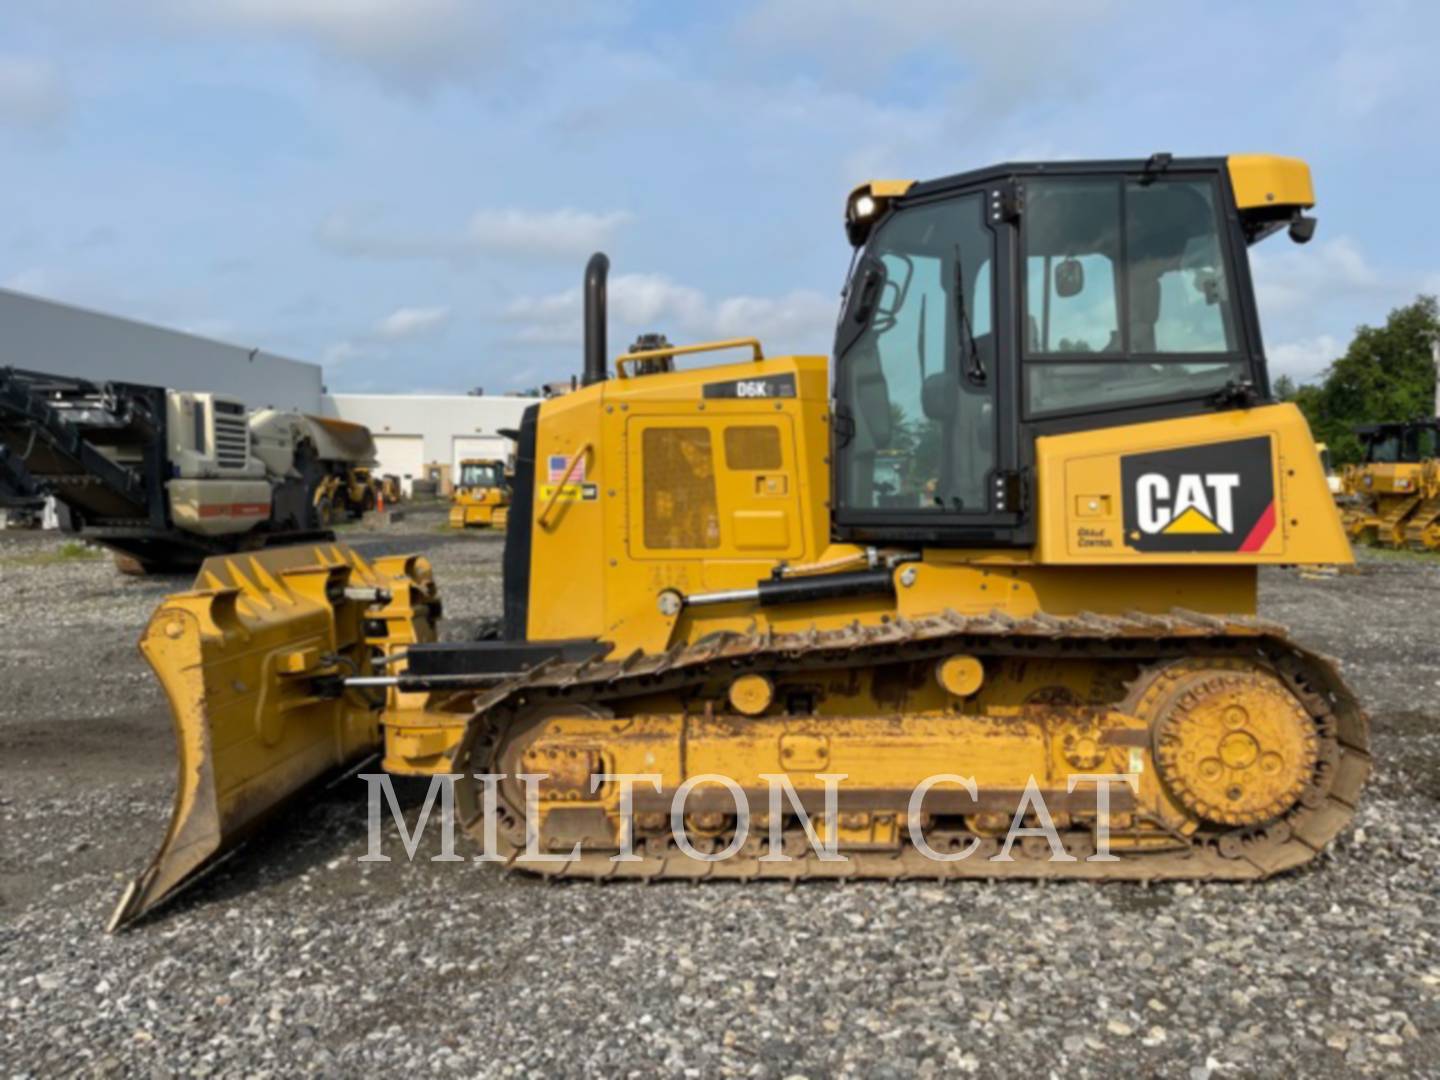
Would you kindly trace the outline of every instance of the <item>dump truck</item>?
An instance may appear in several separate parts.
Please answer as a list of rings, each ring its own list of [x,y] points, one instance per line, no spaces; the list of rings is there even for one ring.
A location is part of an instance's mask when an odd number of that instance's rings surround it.
[[[12,368],[0,369],[0,505],[24,505],[37,499],[54,498],[62,531],[110,547],[121,570],[133,573],[194,571],[207,556],[299,540],[332,538],[331,523],[364,512],[368,483],[357,482],[355,469],[374,464],[375,446],[369,430],[362,425],[277,409],[248,410],[240,400],[220,394],[183,391],[117,381],[103,383]]]
[[[1363,462],[1347,467],[1343,483],[1345,498],[1341,500],[1343,525],[1354,541],[1385,547],[1429,551],[1440,549],[1440,418],[1424,418],[1415,420],[1362,425],[1353,429],[1365,449]]]
[[[541,875],[587,879],[1022,878],[1257,880],[1309,862],[1350,822],[1370,767],[1367,716],[1335,666],[1256,613],[1260,569],[1352,560],[1305,417],[1271,395],[1247,248],[1280,230],[1304,242],[1315,228],[1310,170],[1295,158],[1154,156],[1138,160],[1009,164],[926,181],[870,181],[848,197],[844,227],[854,250],[831,355],[767,356],[755,338],[663,347],[608,359],[605,256],[585,269],[583,387],[529,408],[522,417],[503,566],[503,628],[485,640],[438,640],[439,589],[423,557],[368,559],[342,545],[303,545],[208,560],[194,587],[161,603],[140,642],[174,710],[181,769],[171,824],[157,854],[121,897],[112,927],[140,918],[315,782],[376,754],[389,775],[454,779],[454,812],[486,857]],[[743,350],[739,362],[703,363],[726,350]]]
[[[510,500],[510,482],[507,472],[507,462],[501,459],[485,458],[470,458],[461,461],[458,477],[454,485],[449,520],[452,528],[490,528],[502,530],[506,527]]]

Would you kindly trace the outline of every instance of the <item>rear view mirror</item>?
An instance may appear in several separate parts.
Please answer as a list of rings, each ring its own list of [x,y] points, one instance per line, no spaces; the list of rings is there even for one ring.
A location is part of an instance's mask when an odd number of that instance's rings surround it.
[[[1062,298],[1070,298],[1079,294],[1084,288],[1084,272],[1083,265],[1076,259],[1067,257],[1056,266],[1054,272],[1054,283],[1056,294]]]
[[[837,327],[835,350],[837,357],[843,355],[868,329],[875,314],[887,281],[885,266],[877,259],[866,259],[857,270],[855,277],[848,287],[848,295],[844,316]]]
[[[868,324],[879,302],[886,280],[884,268],[877,261],[866,266],[860,281],[853,312],[853,321],[858,327]]]

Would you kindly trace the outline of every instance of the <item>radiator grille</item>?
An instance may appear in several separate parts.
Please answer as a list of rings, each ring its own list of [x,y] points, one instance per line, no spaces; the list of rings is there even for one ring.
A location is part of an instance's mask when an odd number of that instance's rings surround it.
[[[719,547],[720,530],[710,432],[704,428],[649,428],[643,435],[644,537],[646,547],[652,549],[706,549]]]
[[[249,428],[244,416],[225,415],[217,410],[214,416],[215,448],[215,455],[218,465],[223,468],[243,469],[249,461]]]

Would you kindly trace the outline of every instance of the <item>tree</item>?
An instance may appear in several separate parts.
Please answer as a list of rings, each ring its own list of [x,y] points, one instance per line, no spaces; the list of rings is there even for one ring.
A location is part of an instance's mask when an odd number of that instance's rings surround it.
[[[1304,411],[1317,440],[1327,443],[1336,464],[1359,461],[1364,449],[1352,430],[1356,424],[1407,420],[1434,415],[1436,376],[1431,350],[1433,341],[1440,335],[1440,306],[1434,296],[1420,296],[1411,304],[1392,310],[1383,327],[1359,326],[1345,354],[1329,366],[1320,385],[1297,387],[1290,383],[1294,402]],[[1277,396],[1285,397],[1280,391],[1284,376],[1275,385]]]
[[[1296,399],[1298,388],[1293,378],[1288,375],[1281,374],[1275,381],[1273,385],[1273,393],[1278,400],[1288,402]]]

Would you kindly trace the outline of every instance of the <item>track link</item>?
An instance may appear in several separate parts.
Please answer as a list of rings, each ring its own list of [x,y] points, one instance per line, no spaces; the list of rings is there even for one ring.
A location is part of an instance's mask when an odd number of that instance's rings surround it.
[[[1280,677],[1314,723],[1319,748],[1310,780],[1293,808],[1259,828],[1204,828],[1162,850],[1125,851],[1117,862],[1085,862],[1094,845],[1090,829],[1061,830],[1062,840],[1077,862],[1050,861],[1048,844],[1016,844],[1011,862],[990,861],[998,845],[993,838],[965,834],[945,838],[956,848],[977,841],[973,854],[962,861],[936,862],[906,843],[897,851],[846,851],[844,862],[821,861],[803,841],[803,834],[786,834],[786,848],[796,856],[788,862],[762,861],[755,836],[733,857],[716,863],[693,859],[656,837],[637,847],[638,861],[613,862],[610,850],[584,850],[577,860],[532,864],[520,852],[521,833],[501,827],[501,840],[514,866],[548,876],[592,879],[785,880],[865,878],[1067,878],[1125,880],[1264,878],[1311,861],[1351,821],[1369,769],[1368,720],[1332,662],[1289,641],[1281,627],[1248,616],[1216,617],[1194,613],[1009,617],[999,613],[968,617],[949,610],[927,617],[790,633],[721,634],[657,654],[636,653],[619,660],[549,663],[468,697],[473,714],[453,758],[452,772],[506,771],[499,757],[506,733],[537,709],[601,709],[624,716],[627,699],[690,689],[755,671],[778,675],[925,660],[953,653],[1140,664],[1143,672],[1178,659],[1209,658],[1260,663]],[[463,782],[458,792],[462,819],[479,834],[477,793]]]

